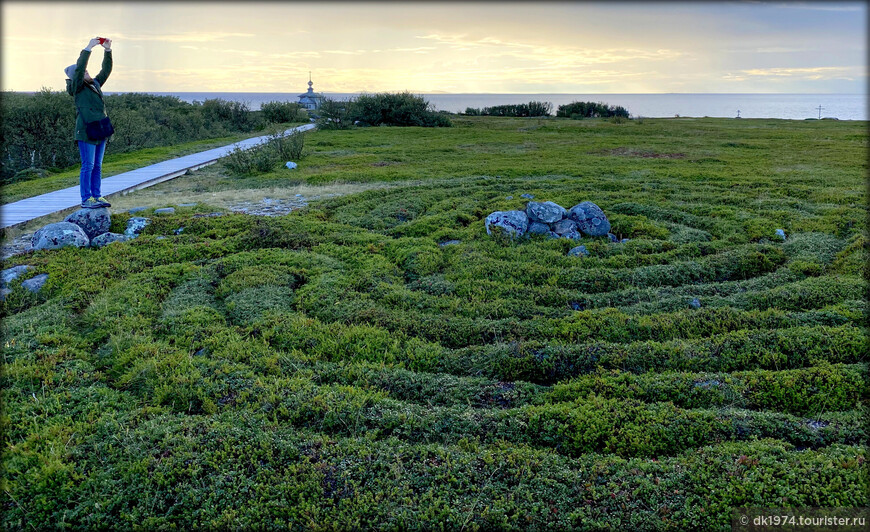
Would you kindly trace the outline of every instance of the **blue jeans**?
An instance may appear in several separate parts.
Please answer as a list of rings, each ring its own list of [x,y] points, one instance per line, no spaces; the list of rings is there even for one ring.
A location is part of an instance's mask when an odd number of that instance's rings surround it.
[[[80,192],[83,202],[91,197],[98,198],[101,196],[100,190],[101,180],[101,168],[106,145],[106,139],[95,145],[82,141],[78,141],[81,160],[80,187]]]

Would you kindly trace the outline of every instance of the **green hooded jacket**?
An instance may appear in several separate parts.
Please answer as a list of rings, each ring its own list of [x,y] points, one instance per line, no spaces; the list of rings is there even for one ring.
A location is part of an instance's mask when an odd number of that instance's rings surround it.
[[[85,141],[92,144],[98,144],[103,141],[88,140],[85,128],[85,124],[96,121],[107,116],[101,88],[111,72],[113,63],[111,50],[105,50],[101,70],[98,75],[93,78],[93,83],[84,82],[84,75],[91,52],[87,50],[82,50],[76,64],[76,68],[72,79],[66,81],[68,94],[74,97],[77,114],[75,130],[75,141]]]

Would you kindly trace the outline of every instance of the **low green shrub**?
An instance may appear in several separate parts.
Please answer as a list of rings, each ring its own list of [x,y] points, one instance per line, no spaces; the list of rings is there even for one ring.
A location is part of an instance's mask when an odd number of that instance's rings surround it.
[[[296,131],[286,135],[279,131],[271,134],[268,141],[271,148],[273,148],[276,154],[277,162],[297,161],[302,158],[304,145],[304,133]]]
[[[400,126],[449,127],[451,123],[447,116],[433,111],[429,103],[421,96],[408,92],[390,93],[364,94],[357,97],[350,106],[350,120],[364,125],[375,126],[383,125]]]
[[[600,102],[596,103],[592,102],[573,102],[569,104],[560,105],[557,110],[556,117],[584,118],[605,117],[618,117],[629,118],[629,113],[625,108],[620,106],[608,105]]]
[[[535,117],[550,116],[552,109],[552,103],[548,102],[534,101],[521,104],[490,106],[482,109],[470,108],[466,109],[465,114],[472,116],[491,116],[514,117]]]
[[[272,101],[261,104],[260,110],[264,119],[270,123],[287,123],[299,121],[300,111],[305,111],[298,103],[282,101]],[[307,121],[307,112],[305,115]]]
[[[578,377],[553,387],[552,392],[540,398],[542,402],[573,401],[593,394],[604,397],[636,399],[646,402],[659,402],[670,401],[681,408],[702,408],[732,406],[749,409],[778,411],[798,415],[854,410],[865,401],[867,389],[864,378],[867,368],[865,364],[846,365],[822,365],[806,368],[779,371],[763,370],[737,371],[730,373],[649,373],[639,374],[625,373],[618,370],[600,371],[595,374]]]
[[[304,136],[303,132],[294,132],[287,134],[279,130],[271,133],[265,143],[245,150],[237,146],[220,160],[231,172],[242,175],[252,175],[271,171],[275,169],[278,165],[288,161],[297,161],[303,156]]]
[[[650,341],[623,344],[599,342],[570,345],[544,345],[540,342],[512,343],[469,347],[446,351],[434,365],[428,360],[414,369],[425,371],[442,371],[457,375],[471,375],[508,380],[522,380],[543,384],[551,384],[566,378],[592,373],[598,368],[615,369],[636,373],[651,371],[724,372],[754,369],[797,369],[823,362],[852,364],[861,362],[868,346],[860,327],[847,325],[840,327],[797,327],[779,330],[741,330],[696,340]]]

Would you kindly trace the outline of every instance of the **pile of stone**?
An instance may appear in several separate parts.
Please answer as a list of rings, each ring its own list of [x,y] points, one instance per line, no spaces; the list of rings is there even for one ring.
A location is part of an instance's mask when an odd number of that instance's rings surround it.
[[[499,227],[513,237],[518,237],[528,234],[540,234],[555,238],[581,239],[584,235],[595,237],[607,236],[610,230],[610,224],[602,209],[592,202],[586,201],[567,209],[551,201],[541,202],[529,201],[525,210],[497,211],[490,214],[485,221],[487,233],[492,235],[492,226]]]
[[[138,236],[149,222],[148,218],[136,217],[129,219],[124,234],[108,232],[112,221],[108,208],[81,209],[69,215],[61,222],[49,224],[44,226],[34,233],[31,239],[31,246],[33,250],[49,249],[56,249],[68,246],[99,248],[114,242],[129,240]]]
[[[567,209],[551,201],[540,202],[528,201],[525,210],[499,211],[491,213],[485,220],[487,234],[492,235],[492,227],[498,227],[513,238],[529,235],[545,235],[549,238],[563,238],[578,240],[584,236],[597,237],[607,236],[614,243],[627,243],[628,239],[619,240],[614,234],[610,233],[610,224],[602,209],[590,201],[585,201]],[[569,251],[570,256],[589,256],[588,252],[584,246],[578,246]],[[531,197],[529,194],[520,197]]]
[[[609,236],[612,240],[616,237],[610,233],[610,223],[601,208],[588,200],[567,209],[551,201],[541,202],[528,201],[525,211],[497,211],[490,214],[485,221],[487,233],[491,234],[492,225],[499,227],[513,237],[518,237],[527,234],[540,234],[555,238],[579,239],[584,235],[594,237]]]

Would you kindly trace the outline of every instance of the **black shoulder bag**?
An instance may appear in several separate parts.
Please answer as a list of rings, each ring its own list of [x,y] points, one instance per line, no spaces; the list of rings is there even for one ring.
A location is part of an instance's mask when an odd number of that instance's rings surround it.
[[[103,140],[114,134],[114,129],[109,118],[105,117],[97,121],[90,122],[86,124],[86,135],[91,140]]]

